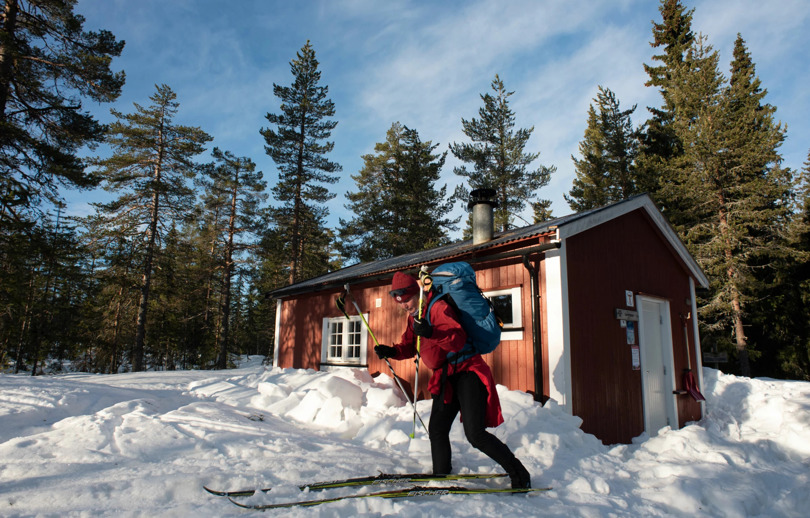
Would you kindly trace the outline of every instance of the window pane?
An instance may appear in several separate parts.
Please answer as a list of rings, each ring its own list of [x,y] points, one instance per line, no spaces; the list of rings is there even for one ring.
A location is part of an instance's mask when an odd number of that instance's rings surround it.
[[[360,322],[356,321],[352,321],[349,325],[348,345],[355,346],[360,344],[361,334],[361,329]]]
[[[332,359],[341,359],[343,354],[343,321],[333,321],[330,325],[329,348],[328,357]]]
[[[513,303],[511,294],[492,296],[490,299],[492,302],[496,315],[501,319],[505,326],[514,323],[513,316]]]

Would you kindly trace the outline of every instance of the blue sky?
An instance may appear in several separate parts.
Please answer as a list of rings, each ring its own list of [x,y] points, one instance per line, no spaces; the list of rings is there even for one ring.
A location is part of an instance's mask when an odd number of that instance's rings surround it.
[[[638,126],[647,118],[647,106],[660,106],[659,92],[645,86],[644,63],[651,64],[651,23],[661,21],[656,0],[508,0],[437,1],[351,0],[346,1],[264,0],[79,0],[76,11],[86,17],[85,30],[106,29],[127,42],[122,56],[113,62],[113,70],[126,70],[127,81],[120,99],[114,105],[84,105],[103,122],[111,122],[110,107],[130,114],[134,102],[147,106],[157,84],[168,84],[177,94],[180,108],[175,123],[199,126],[215,138],[211,145],[252,159],[272,186],[276,178],[276,166],[265,153],[259,129],[268,125],[264,115],[279,112],[279,102],[272,92],[273,84],[289,85],[293,79],[288,65],[308,39],[312,42],[339,123],[332,136],[336,148],[329,158],[343,166],[340,183],[332,187],[338,196],[329,204],[329,226],[350,217],[343,194],[357,189],[351,177],[363,167],[362,155],[372,153],[394,121],[410,127],[445,151],[450,143],[468,141],[461,131],[461,119],[475,118],[496,73],[514,94],[510,99],[518,127],[535,127],[525,151],[541,153],[536,163],[558,168],[549,185],[537,194],[551,201],[555,217],[571,213],[562,195],[571,189],[574,173],[571,155],[576,155],[586,124],[587,110],[601,85],[614,90],[624,109],[638,104],[632,120]],[[766,101],[777,107],[777,118],[788,125],[787,139],[781,150],[785,166],[802,168],[810,148],[810,58],[810,3],[805,0],[684,0],[685,6],[695,9],[692,28],[719,51],[722,69],[727,74],[736,33],[742,33],[766,90]],[[105,199],[102,193],[68,195],[72,214],[90,213],[86,202]],[[460,179],[451,172],[458,163],[449,153],[441,183],[451,192]],[[197,160],[210,161],[210,151]]]

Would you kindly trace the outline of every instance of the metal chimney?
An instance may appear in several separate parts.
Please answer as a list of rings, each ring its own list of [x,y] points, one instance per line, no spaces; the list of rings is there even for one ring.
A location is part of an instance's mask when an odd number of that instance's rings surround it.
[[[489,241],[493,238],[494,230],[494,221],[493,210],[498,204],[495,198],[496,193],[495,189],[484,188],[473,190],[470,194],[470,199],[468,203],[468,210],[472,210],[472,218],[473,244],[480,244]]]

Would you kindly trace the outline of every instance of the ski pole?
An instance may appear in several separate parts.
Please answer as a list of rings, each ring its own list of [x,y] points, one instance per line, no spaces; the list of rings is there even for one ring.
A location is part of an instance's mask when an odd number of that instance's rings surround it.
[[[422,425],[426,433],[429,433],[427,427],[418,413],[414,402],[412,401],[399,380],[388,358],[384,358],[384,360],[388,366],[391,372],[394,379],[408,402],[412,407],[414,411],[414,414],[419,421]],[[411,438],[414,438],[415,434],[411,434]]]
[[[364,316],[361,310],[356,302],[352,296],[352,302],[354,306],[366,328],[373,340],[376,345],[380,345],[375,336]],[[349,320],[350,318],[345,309],[345,297],[338,296],[336,303],[338,307]],[[349,287],[347,283],[344,287],[347,295],[350,295]]]
[[[430,278],[427,272],[427,266],[423,265],[420,269],[419,273],[419,277],[422,282],[422,286],[420,286],[418,313],[418,317],[421,321],[422,315],[422,310],[424,298],[425,286],[430,286]],[[418,397],[419,367],[421,351],[421,337],[417,336],[415,363],[415,365],[414,401],[417,401]],[[414,407],[413,432],[412,430],[411,438],[415,438],[416,422],[417,415],[415,405]],[[426,284],[425,280],[429,280]]]
[[[427,434],[428,430],[427,427],[418,413],[415,405],[402,385],[395,372],[388,358],[384,358],[384,360],[391,372],[392,376],[397,384],[403,395],[412,407],[415,415],[419,420]],[[359,307],[352,296],[352,302],[363,322],[366,328],[376,345],[380,345]],[[347,319],[351,319],[345,309],[345,297],[338,296],[336,302],[337,306],[346,317]],[[347,295],[350,295],[348,283],[344,286]]]

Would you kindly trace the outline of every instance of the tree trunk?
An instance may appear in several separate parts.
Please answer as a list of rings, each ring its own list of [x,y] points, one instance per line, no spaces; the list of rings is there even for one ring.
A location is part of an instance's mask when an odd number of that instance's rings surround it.
[[[740,372],[743,376],[750,377],[751,373],[750,369],[749,354],[747,347],[747,340],[745,336],[742,314],[741,296],[736,284],[737,271],[733,261],[733,251],[729,234],[728,214],[726,210],[725,197],[722,192],[718,196],[721,208],[719,215],[720,229],[724,243],[724,254],[726,262],[726,275],[731,297],[732,320],[735,339],[735,347],[737,352]]]
[[[132,363],[134,373],[145,370],[144,359],[145,331],[150,290],[152,269],[153,264],[159,215],[159,194],[156,189],[153,194],[150,226],[145,255],[145,261],[141,284],[141,292],[138,310],[135,340]],[[160,166],[156,165],[154,174],[157,186],[160,182]]]
[[[34,293],[34,278],[33,271],[29,283],[28,296],[26,300],[17,347],[16,357],[15,374],[18,374],[24,370],[24,363],[23,356],[26,334],[30,333],[33,307]]]
[[[110,357],[110,374],[113,374],[117,372],[117,360],[119,340],[120,318],[122,307],[123,287],[119,287],[118,298],[114,315],[112,347]]]
[[[220,349],[217,367],[223,369],[227,367],[227,361],[230,321],[231,282],[231,278],[233,267],[233,259],[234,239],[236,222],[237,202],[237,187],[235,187],[232,193],[231,208],[228,229],[228,241],[225,252],[225,262],[223,276],[223,285],[222,322],[222,332],[220,336]],[[238,186],[238,168],[237,172],[236,185]]]
[[[0,42],[0,121],[6,121],[6,108],[8,101],[14,64],[10,49],[4,43]],[[9,42],[13,41],[16,29],[18,6],[17,0],[5,0],[4,23],[1,30],[7,35],[4,40]]]

